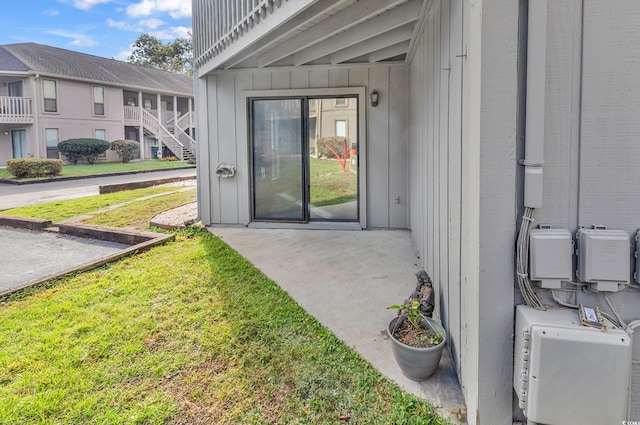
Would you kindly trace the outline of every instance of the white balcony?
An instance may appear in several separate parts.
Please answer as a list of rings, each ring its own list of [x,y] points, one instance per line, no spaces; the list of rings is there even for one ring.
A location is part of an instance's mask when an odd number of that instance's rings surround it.
[[[194,34],[194,61],[200,77],[213,70],[314,65],[330,65],[395,61],[407,61],[415,47],[415,37],[431,2],[423,0],[255,0],[193,0]]]
[[[0,123],[32,124],[34,121],[34,116],[32,102],[32,98],[5,96],[0,96]]]

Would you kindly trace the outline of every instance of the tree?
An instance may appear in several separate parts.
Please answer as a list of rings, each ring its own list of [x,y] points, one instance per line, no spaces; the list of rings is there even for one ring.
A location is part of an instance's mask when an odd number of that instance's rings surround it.
[[[335,136],[326,137],[318,139],[316,143],[319,150],[320,156],[328,157],[332,155],[339,161],[342,172],[346,172],[346,164],[348,157],[347,138]]]
[[[132,53],[127,59],[128,63],[174,72],[192,75],[192,43],[190,38],[177,38],[171,42],[164,43],[156,37],[146,33],[142,33],[136,40],[134,44]]]

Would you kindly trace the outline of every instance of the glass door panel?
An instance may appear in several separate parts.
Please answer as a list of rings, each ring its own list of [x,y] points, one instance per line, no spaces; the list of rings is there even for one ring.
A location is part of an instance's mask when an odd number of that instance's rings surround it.
[[[28,155],[27,151],[26,130],[11,130],[12,140],[12,150],[13,158],[26,158]]]
[[[302,112],[302,99],[255,99],[251,101],[252,133],[253,179],[253,219],[261,220],[306,221],[306,206],[304,184],[304,145],[303,134],[304,122]]]
[[[358,221],[358,144],[357,140],[358,130],[358,99],[354,97],[344,97],[340,98],[327,98],[309,99],[309,212],[310,220],[326,221],[330,220],[341,221]]]

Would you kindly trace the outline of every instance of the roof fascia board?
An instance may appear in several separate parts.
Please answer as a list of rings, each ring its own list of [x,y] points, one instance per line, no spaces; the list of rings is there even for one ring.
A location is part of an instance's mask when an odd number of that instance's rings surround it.
[[[319,64],[299,66],[286,66],[262,68],[237,68],[226,70],[219,69],[210,71],[208,74],[199,74],[201,79],[207,75],[219,75],[240,73],[271,72],[301,70],[331,70],[343,68],[369,68],[381,66],[389,67],[390,66],[399,67],[397,66],[406,67],[407,63],[404,61],[388,61],[390,62],[376,63],[352,63],[330,64]]]
[[[119,84],[114,83],[68,76],[49,73],[35,73],[34,78],[48,78],[81,82],[117,88],[129,89],[129,90],[149,92],[168,95],[179,95],[185,97],[193,97],[193,93],[187,93],[164,90],[159,90],[155,88],[134,86],[133,85]]]

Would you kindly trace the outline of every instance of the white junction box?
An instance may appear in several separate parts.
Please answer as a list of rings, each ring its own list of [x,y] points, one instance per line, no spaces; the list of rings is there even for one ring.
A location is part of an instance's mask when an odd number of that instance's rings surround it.
[[[629,236],[626,232],[618,230],[592,229],[579,229],[577,233],[578,245],[578,265],[577,276],[580,281],[590,283],[592,288],[598,291],[618,291],[620,283],[629,283],[630,271],[630,247]]]
[[[557,289],[561,287],[561,281],[572,281],[572,269],[573,247],[572,236],[568,229],[551,229],[541,228],[539,229],[532,229],[530,233],[530,247],[529,251],[530,263],[529,273],[530,279],[543,288]]]
[[[517,305],[516,317],[513,385],[519,400],[519,406],[529,421],[549,425],[588,425],[621,424],[627,420],[632,352],[632,344],[630,336],[622,330],[609,328],[605,331],[581,325],[578,310],[562,309],[542,311],[523,305]]]

